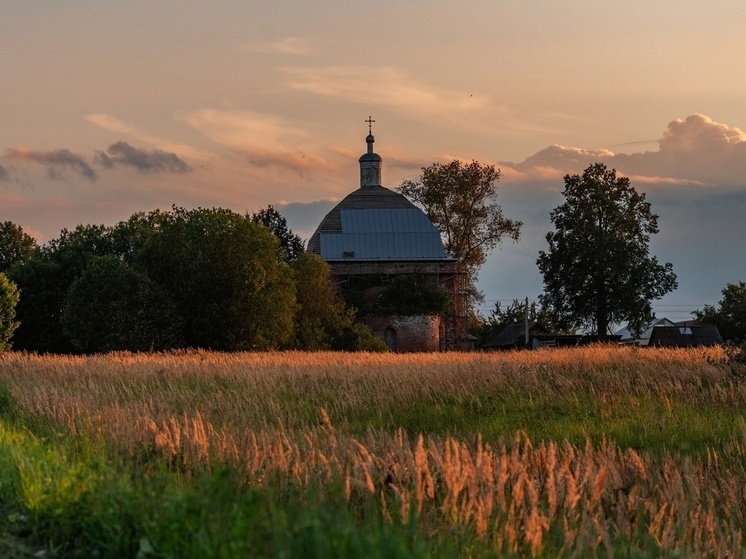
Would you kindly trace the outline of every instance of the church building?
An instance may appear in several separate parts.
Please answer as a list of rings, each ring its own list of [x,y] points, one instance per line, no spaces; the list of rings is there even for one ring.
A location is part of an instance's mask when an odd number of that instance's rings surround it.
[[[309,241],[307,251],[320,255],[328,264],[335,284],[344,293],[359,287],[363,298],[369,303],[384,292],[387,287],[403,276],[414,278],[428,289],[447,294],[447,307],[439,313],[401,311],[390,306],[383,311],[359,312],[359,318],[384,340],[393,352],[417,352],[462,349],[467,338],[462,289],[463,275],[459,271],[458,261],[444,251],[440,233],[423,211],[400,194],[381,185],[382,158],[373,151],[374,141],[369,117],[369,134],[366,139],[367,151],[360,158],[360,186],[341,201],[326,215]]]

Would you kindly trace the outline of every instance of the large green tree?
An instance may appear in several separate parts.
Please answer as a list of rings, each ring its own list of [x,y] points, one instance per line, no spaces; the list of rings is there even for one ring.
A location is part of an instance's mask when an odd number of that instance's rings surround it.
[[[293,341],[295,289],[288,265],[279,258],[278,241],[266,228],[253,222],[250,218],[225,209],[194,209],[174,208],[144,245],[137,261],[152,279],[164,287],[173,297],[184,323],[184,337],[186,346],[224,350],[270,349],[284,347]]]
[[[422,169],[422,173],[417,180],[406,180],[397,188],[403,195],[422,208],[441,233],[446,251],[458,260],[469,279],[469,290],[473,299],[481,299],[481,295],[475,287],[478,270],[485,262],[488,254],[506,237],[515,241],[519,239],[522,222],[506,218],[497,200],[497,185],[501,172],[492,165],[483,165],[475,161],[468,163],[455,160],[447,164],[434,163]]]
[[[5,274],[0,271],[0,352],[11,348],[10,340],[19,323],[15,320],[16,314],[15,310],[19,299],[19,293],[15,284],[9,280]]]
[[[218,350],[263,349],[286,347],[292,343],[296,303],[293,276],[282,258],[278,240],[266,228],[252,222],[250,218],[224,209],[173,210],[139,213],[112,227],[88,225],[62,231],[60,237],[49,242],[21,265],[13,267],[12,274],[22,293],[18,308],[19,327],[14,338],[15,347],[31,351],[63,353],[78,351],[104,351],[110,349],[157,349],[171,347],[179,339],[188,347],[212,348]],[[128,331],[132,326],[138,333]]]
[[[22,262],[30,257],[38,247],[36,240],[32,237],[24,232],[22,227],[10,221],[0,222],[0,273],[7,273],[14,264]]]
[[[48,242],[20,265],[11,268],[11,278],[18,286],[22,293],[17,309],[18,319],[21,323],[14,337],[14,346],[18,349],[41,352],[66,353],[75,349],[62,329],[62,312],[66,295],[70,286],[83,272],[92,259],[112,253],[109,229],[102,225],[80,225],[72,230],[63,229],[59,237]]]
[[[62,315],[63,332],[68,336],[76,350],[86,353],[120,350],[141,351],[170,349],[181,347],[181,322],[170,294],[163,288],[116,256],[101,256],[93,259],[78,278],[70,285],[65,298]]]
[[[305,245],[301,237],[293,233],[289,227],[285,218],[270,204],[269,206],[251,215],[252,222],[265,226],[278,240],[282,258],[286,263],[291,263],[305,253]]]
[[[694,316],[698,323],[716,326],[724,340],[737,344],[746,343],[746,282],[739,282],[735,284],[729,282],[722,291],[722,297],[717,306],[705,305],[704,309],[695,311]]]
[[[296,284],[296,296],[298,305],[295,317],[296,325],[295,341],[293,345],[296,349],[309,350],[380,351],[386,351],[386,347],[382,340],[374,335],[365,325],[356,323],[354,310],[346,306],[334,285],[329,270],[328,264],[315,254],[305,253],[294,260],[291,265],[293,270]]]
[[[548,251],[540,251],[537,263],[544,280],[543,302],[576,328],[584,327],[596,332],[601,340],[605,340],[612,324],[626,321],[639,325],[651,317],[651,301],[659,298],[678,287],[671,263],[659,264],[656,258],[649,255],[650,236],[658,232],[657,219],[645,197],[631,186],[628,178],[619,176],[602,163],[591,164],[581,175],[565,175],[564,203],[550,213],[556,231],[547,233]]]

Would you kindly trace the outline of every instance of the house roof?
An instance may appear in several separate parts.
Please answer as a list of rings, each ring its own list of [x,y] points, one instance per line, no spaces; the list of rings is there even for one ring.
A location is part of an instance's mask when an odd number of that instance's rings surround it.
[[[716,326],[706,325],[699,326],[658,326],[654,328],[650,338],[649,346],[668,347],[712,346],[722,343],[722,338]]]
[[[614,333],[620,337],[621,341],[632,340],[632,339],[649,340],[653,327],[664,326],[675,326],[675,323],[666,318],[662,318],[658,319],[655,319],[642,326],[639,333],[633,332],[633,326],[630,324]]]
[[[525,323],[514,323],[508,325],[493,338],[482,346],[485,348],[508,348],[520,346],[525,342]],[[539,323],[534,321],[529,323],[529,332],[533,334],[542,333],[546,333],[546,329]]]

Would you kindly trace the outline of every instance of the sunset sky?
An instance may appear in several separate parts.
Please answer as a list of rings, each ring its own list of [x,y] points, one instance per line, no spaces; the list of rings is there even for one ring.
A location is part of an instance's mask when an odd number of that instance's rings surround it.
[[[374,119],[375,151],[383,157],[383,184],[391,188],[416,177],[423,166],[456,158],[495,164],[502,170],[498,199],[507,217],[525,221],[522,240],[497,248],[479,276],[487,313],[496,300],[536,299],[543,287],[535,261],[551,227],[549,212],[562,202],[563,177],[600,160],[630,178],[633,186],[646,194],[660,220],[650,251],[663,262],[672,261],[680,287],[655,305],[657,315],[685,321],[695,309],[718,302],[726,282],[746,281],[746,47],[746,4],[741,0],[523,1],[339,1],[95,1],[5,0],[0,19],[0,221],[13,220],[42,243],[81,223],[114,224],[135,212],[170,207],[225,207],[243,213],[273,204],[305,239],[333,204],[359,185],[358,157],[364,152],[368,115]]]

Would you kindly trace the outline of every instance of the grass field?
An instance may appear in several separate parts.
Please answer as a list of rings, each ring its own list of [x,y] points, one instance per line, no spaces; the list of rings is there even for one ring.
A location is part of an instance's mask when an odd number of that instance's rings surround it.
[[[241,353],[116,354],[87,357],[39,356],[11,353],[0,354],[0,523],[0,556],[95,557],[607,557],[729,557],[746,555],[742,532],[746,522],[746,370],[721,349],[658,350],[621,347],[586,348],[491,354],[445,354]]]

